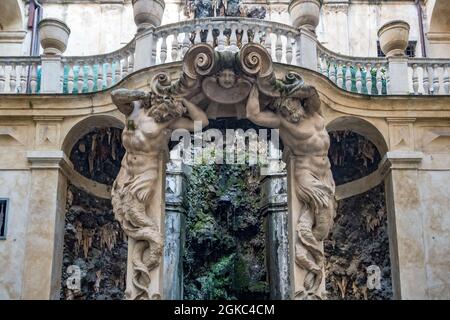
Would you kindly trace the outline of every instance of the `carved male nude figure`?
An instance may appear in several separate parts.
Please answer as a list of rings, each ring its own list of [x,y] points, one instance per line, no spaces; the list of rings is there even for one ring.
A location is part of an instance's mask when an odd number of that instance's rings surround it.
[[[259,94],[258,90],[255,85],[251,90],[246,107],[247,118],[257,124],[271,128],[279,128],[279,133],[285,147],[283,157],[286,162],[289,158],[293,163],[293,172],[295,179],[295,191],[301,207],[296,227],[297,239],[295,246],[295,261],[298,266],[307,271],[302,289],[296,293],[296,298],[309,299],[321,298],[320,288],[323,277],[324,258],[322,241],[326,238],[332,225],[335,212],[335,204],[334,197],[335,187],[327,154],[329,149],[330,141],[321,112],[319,99],[309,99],[311,92],[316,93],[314,88],[304,86],[299,89],[300,97],[299,98],[281,98],[276,101],[275,111],[260,111]],[[305,92],[305,100],[301,97]]]
[[[156,295],[150,296],[149,288],[150,282],[150,272],[159,265],[163,248],[163,240],[158,227],[151,217],[149,204],[157,189],[161,157],[165,155],[171,130],[179,128],[194,131],[194,121],[201,121],[203,127],[209,124],[206,114],[199,108],[185,99],[177,100],[135,90],[119,89],[112,92],[112,100],[126,117],[126,125],[123,131],[123,143],[126,150],[121,169],[114,183],[112,190],[112,202],[115,216],[128,236],[136,241],[132,254],[133,273],[132,278],[132,285],[128,287],[126,294],[127,299],[154,299],[161,298]],[[184,116],[186,109],[188,116]]]

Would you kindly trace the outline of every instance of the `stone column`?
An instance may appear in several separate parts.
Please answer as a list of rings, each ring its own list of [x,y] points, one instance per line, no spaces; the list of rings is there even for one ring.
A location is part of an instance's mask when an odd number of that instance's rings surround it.
[[[394,296],[395,299],[427,299],[426,265],[425,260],[426,250],[423,237],[423,212],[418,181],[419,177],[418,170],[423,157],[423,153],[414,151],[391,151],[386,154],[380,165],[385,171],[386,176],[385,183],[387,202],[390,249]]]
[[[280,157],[269,159],[268,167],[261,167],[261,175],[264,176],[261,182],[262,186],[262,209],[266,218],[267,232],[267,240],[266,248],[268,260],[268,266],[270,290],[270,298],[278,300],[286,300],[290,298],[289,260],[288,221],[287,196],[287,187],[286,172],[284,166],[281,166]],[[276,152],[281,153],[277,148]]]
[[[164,260],[164,299],[169,300],[181,300],[183,297],[183,265],[182,263],[184,247],[185,211],[183,207],[183,199],[185,187],[185,179],[184,166],[181,159],[173,156],[177,152],[171,151],[171,160],[168,164],[166,182],[166,206],[165,229]]]
[[[31,164],[31,182],[29,194],[29,217],[27,222],[26,245],[26,258],[23,273],[23,299],[59,299],[59,294],[61,277],[64,236],[64,223],[67,183],[65,176],[61,173],[61,168],[70,163],[62,151],[32,151],[27,153],[28,160]]]

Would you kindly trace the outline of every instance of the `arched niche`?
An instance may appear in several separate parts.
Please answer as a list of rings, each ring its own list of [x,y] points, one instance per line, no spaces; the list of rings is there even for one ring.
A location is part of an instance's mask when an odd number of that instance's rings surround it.
[[[335,131],[348,130],[353,131],[367,138],[376,146],[378,151],[382,157],[388,150],[388,146],[386,141],[382,134],[373,124],[366,120],[355,116],[344,116],[336,118],[327,124],[327,131]]]
[[[115,116],[111,115],[93,115],[85,118],[75,123],[68,131],[64,139],[63,138],[62,149],[66,155],[70,155],[72,149],[79,139],[96,128],[107,128],[111,127],[116,128],[123,129],[124,125],[122,120]]]
[[[16,0],[2,0],[0,3],[0,56],[5,56],[22,55],[22,44],[26,34],[24,26],[23,11],[20,1]]]
[[[450,8],[447,0],[429,0],[426,4],[426,8],[428,19],[428,28],[427,37],[429,45],[429,56],[436,58],[446,58],[450,49]]]

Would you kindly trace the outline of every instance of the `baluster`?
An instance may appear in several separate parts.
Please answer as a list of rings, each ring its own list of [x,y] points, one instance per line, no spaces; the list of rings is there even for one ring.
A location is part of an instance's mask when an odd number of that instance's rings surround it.
[[[391,90],[390,87],[390,73],[388,72],[386,72],[386,92],[389,96]]]
[[[68,94],[72,94],[74,89],[74,65],[73,63],[69,63],[68,79],[67,82]]]
[[[239,51],[239,49],[237,45],[237,26],[236,24],[232,24],[231,27],[230,44],[230,49],[233,51]]]
[[[0,65],[0,93],[6,92],[5,91],[5,73],[4,66],[2,65]]]
[[[376,65],[377,72],[376,73],[376,82],[377,94],[380,95],[382,94],[382,80],[381,65],[382,64],[378,63]]]
[[[351,62],[347,62],[346,64],[346,68],[345,79],[346,79],[345,86],[347,91],[351,91],[352,89],[352,81],[351,66]]]
[[[335,59],[332,57],[331,56],[330,62],[329,73],[329,77],[332,82],[336,84],[337,79],[336,78],[336,70]]]
[[[450,81],[448,69],[448,65],[444,64],[445,65],[442,65],[444,73],[443,74],[443,82],[444,94],[448,95],[449,93],[450,85]]]
[[[182,59],[188,50],[191,44],[190,39],[190,33],[188,29],[186,29],[184,35],[184,37],[182,45]]]
[[[246,45],[249,41],[248,34],[248,25],[243,25],[242,28],[242,38],[241,42],[242,46]]]
[[[254,28],[253,43],[260,44],[261,44],[261,40],[260,35],[259,26],[255,26]]]
[[[167,54],[167,36],[166,34],[162,34],[162,40],[160,54],[160,58],[161,64],[164,64],[166,62]]]
[[[272,52],[271,29],[272,28],[268,27],[265,30],[265,37],[264,46],[270,55],[272,56]]]
[[[419,86],[418,71],[418,66],[417,64],[413,64],[412,69],[413,67],[413,73],[412,80],[413,90],[415,95],[418,95]]]
[[[224,28],[224,24],[220,24],[219,27],[218,45],[217,51],[223,51],[225,48],[225,43]]]
[[[301,62],[301,52],[300,41],[300,37],[299,34],[295,40],[296,44],[296,49],[295,60],[296,58],[295,64],[299,66],[300,66]]]
[[[178,33],[179,32],[175,31],[173,40],[172,45],[171,53],[172,61],[178,61],[179,51],[178,34]]]
[[[78,63],[79,69],[78,67],[77,80],[77,88],[78,94],[81,94],[83,90],[84,79],[83,74],[84,68],[83,61],[81,61]]]
[[[200,25],[199,27],[198,24],[195,28],[195,32],[194,43],[195,44],[201,43],[201,33],[202,29]]]
[[[437,95],[438,93],[439,95],[440,88],[440,84],[438,70],[439,65],[438,64],[434,64],[432,67],[433,73],[433,94]]]
[[[425,64],[424,63],[422,67],[423,71],[423,82],[424,94],[427,95],[430,93],[429,78],[428,70],[428,66]]]
[[[25,64],[21,64],[20,77],[20,93],[26,93],[27,71],[27,67]]]
[[[134,52],[130,52],[130,55],[128,59],[128,74],[132,73],[134,70]]]
[[[122,78],[125,78],[128,74],[128,57],[129,53],[127,52],[126,51],[124,58],[123,56],[122,71]],[[120,61],[119,62],[120,64]]]
[[[35,94],[37,89],[37,67],[36,63],[33,63],[31,66],[30,79],[30,89],[32,94]]]
[[[11,65],[10,76],[10,92],[12,93],[16,93],[17,80],[16,67],[16,66],[13,62]]]
[[[281,62],[282,60],[283,52],[281,35],[279,29],[276,34],[276,38],[275,52],[276,62]]]
[[[121,78],[121,69],[120,60],[120,56],[118,56],[117,55],[116,60],[114,63],[114,82],[115,84],[119,82],[120,82]]]
[[[292,37],[292,33],[290,32],[289,31],[287,35],[286,50],[286,60],[287,64],[292,64],[293,54]]]
[[[112,62],[113,64],[112,58],[109,58],[106,63],[106,82],[107,88],[111,87],[112,85]]]
[[[342,61],[337,61],[337,85],[339,88],[343,88],[343,66],[341,62]]]
[[[88,92],[93,92],[94,84],[93,64],[93,62],[92,61],[88,61],[87,70],[87,74],[86,76],[87,80]]]
[[[213,31],[213,27],[210,23],[207,27],[208,33],[207,31],[206,43],[212,47],[214,47],[214,42]]]
[[[356,88],[358,93],[362,93],[362,78],[361,67],[361,63],[358,62],[356,65],[356,72],[355,76]]]
[[[329,76],[328,77],[327,63],[327,59],[326,55],[322,53],[319,58],[320,68],[320,73],[326,77],[328,78]]]
[[[372,64],[370,63],[366,63],[365,67],[366,71],[366,84],[367,94],[370,95],[372,94],[372,74],[371,72],[372,68]]]
[[[103,61],[101,60],[99,61],[98,62],[98,66],[97,83],[97,91],[102,91],[103,89]]]

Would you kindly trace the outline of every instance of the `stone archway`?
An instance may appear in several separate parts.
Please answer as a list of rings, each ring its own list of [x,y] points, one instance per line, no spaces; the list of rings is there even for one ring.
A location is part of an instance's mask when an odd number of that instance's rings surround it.
[[[152,80],[152,93],[122,89],[112,92],[113,101],[127,117],[126,128],[124,132],[124,145],[127,150],[121,171],[112,189],[112,197],[115,214],[129,238],[129,265],[126,295],[128,299],[159,299],[163,297],[161,277],[164,270],[161,261],[163,242],[164,167],[167,157],[167,133],[173,130],[197,131],[208,124],[208,117],[232,116],[247,118],[259,125],[281,129],[280,134],[285,147],[284,158],[288,165],[288,190],[290,218],[290,246],[291,256],[290,271],[292,286],[291,297],[299,299],[321,299],[324,288],[324,265],[323,242],[329,231],[335,211],[334,186],[327,155],[329,140],[320,108],[321,103],[316,89],[305,84],[299,74],[291,72],[284,74],[284,79],[277,79],[270,56],[262,46],[247,43],[240,51],[217,51],[207,44],[197,44],[186,53],[183,63],[183,72],[178,80],[172,81],[167,73],[160,73]]]

